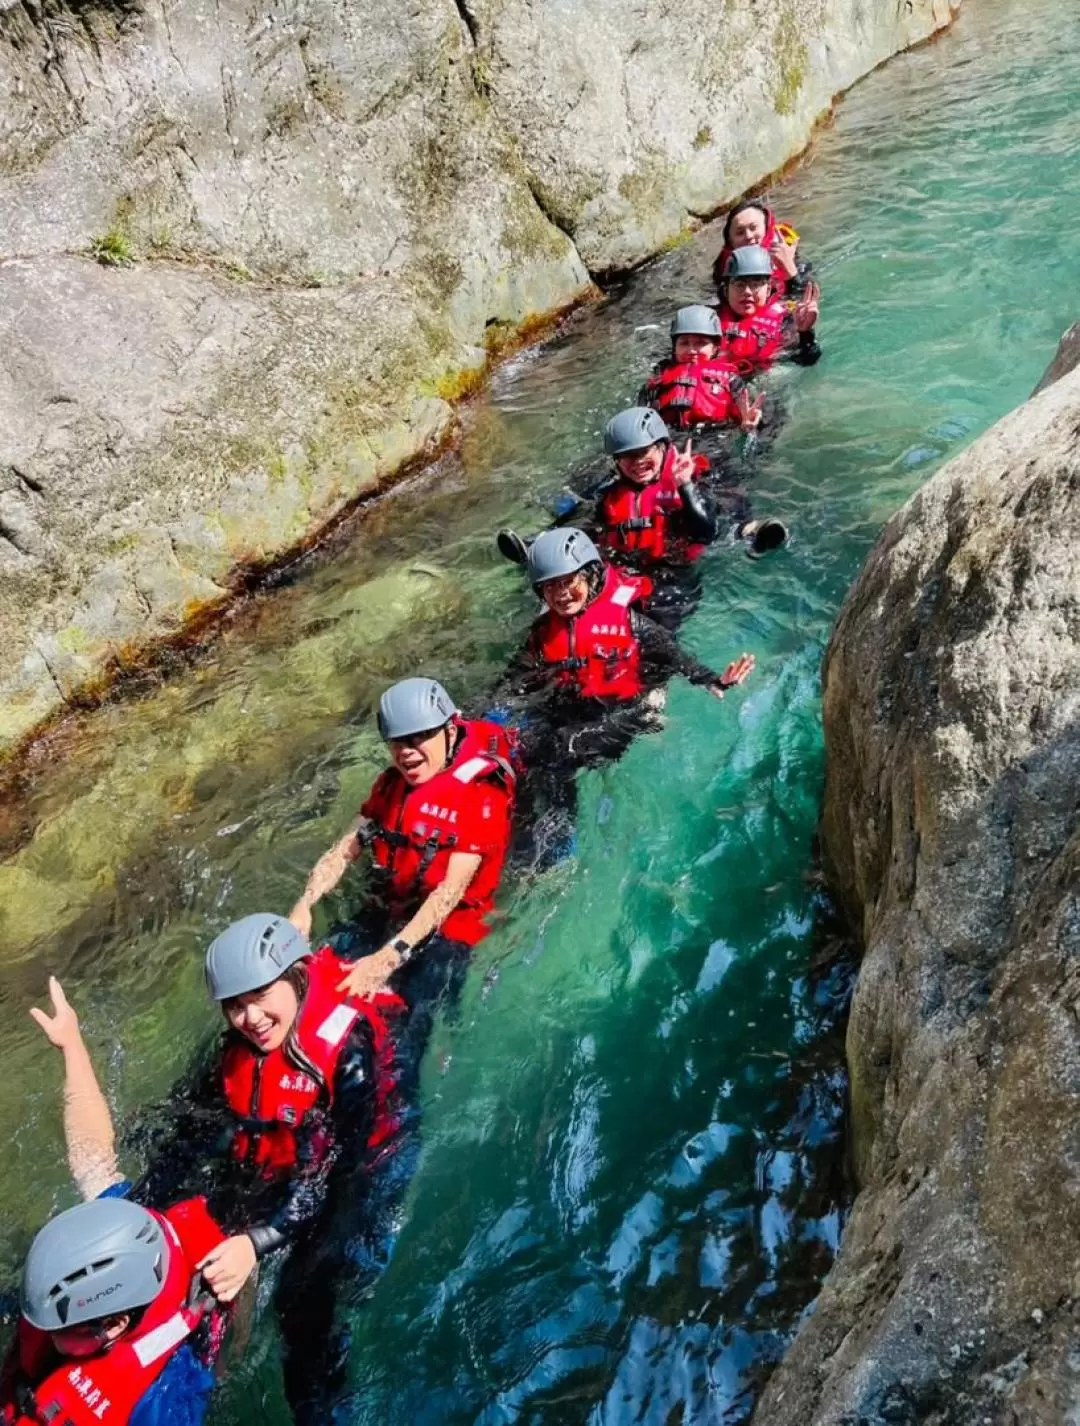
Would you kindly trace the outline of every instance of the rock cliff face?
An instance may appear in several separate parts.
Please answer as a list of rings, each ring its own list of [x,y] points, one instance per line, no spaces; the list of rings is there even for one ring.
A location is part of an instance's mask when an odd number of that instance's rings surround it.
[[[0,750],[9,747],[129,645],[175,628],[191,610],[223,598],[237,563],[285,551],[448,429],[452,399],[517,324],[580,298],[594,273],[636,262],[798,151],[833,95],[883,59],[948,22],[949,0],[729,0],[692,11],[658,0],[271,0],[0,0],[0,304],[6,341],[0,359]]]
[[[858,1195],[840,1255],[816,1307],[758,1407],[756,1426],[952,1423],[1027,1426],[1080,1420],[1080,890],[1080,374],[1075,368],[1047,387],[939,472],[886,527],[841,613],[824,666],[827,761],[824,837],[836,887],[865,948],[848,1034]]]

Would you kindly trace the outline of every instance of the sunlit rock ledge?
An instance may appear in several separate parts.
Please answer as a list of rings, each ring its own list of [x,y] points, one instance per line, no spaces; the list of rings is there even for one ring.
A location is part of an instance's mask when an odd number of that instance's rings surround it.
[[[6,337],[0,357],[0,754],[12,748],[114,664],[229,598],[238,568],[274,559],[311,537],[344,507],[447,436],[456,400],[521,324],[581,299],[594,275],[635,264],[797,153],[836,94],[884,59],[949,23],[950,0],[732,0],[693,11],[641,0],[447,0],[272,3],[261,8],[220,0],[102,0],[96,4],[0,3],[0,305]]]

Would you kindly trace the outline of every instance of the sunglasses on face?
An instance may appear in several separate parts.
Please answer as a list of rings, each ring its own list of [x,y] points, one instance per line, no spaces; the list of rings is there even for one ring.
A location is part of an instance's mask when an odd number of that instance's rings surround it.
[[[388,742],[391,748],[402,748],[415,749],[435,737],[443,729],[436,728],[400,737],[390,738]]]

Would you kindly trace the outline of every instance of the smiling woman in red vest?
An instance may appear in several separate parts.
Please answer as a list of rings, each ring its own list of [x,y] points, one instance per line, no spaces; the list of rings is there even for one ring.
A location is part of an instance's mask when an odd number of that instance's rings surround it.
[[[410,678],[393,685],[379,700],[378,728],[390,751],[391,764],[376,781],[348,833],[318,861],[289,919],[306,932],[310,929],[313,907],[339,883],[349,866],[368,851],[377,873],[377,896],[368,910],[387,930],[384,945],[358,961],[341,981],[341,988],[361,995],[380,989],[392,978],[411,1005],[431,987],[425,968],[453,966],[452,980],[457,981],[472,946],[485,936],[509,842],[516,785],[515,751],[504,727],[491,721],[464,719],[443,686],[431,678]]]
[[[739,204],[728,213],[723,230],[723,246],[714,264],[713,275],[718,288],[722,281],[728,261],[734,251],[744,246],[760,246],[769,253],[772,265],[772,284],[775,295],[795,299],[802,293],[809,278],[810,265],[798,257],[799,235],[790,225],[777,221],[772,211],[759,200],[749,200]]]

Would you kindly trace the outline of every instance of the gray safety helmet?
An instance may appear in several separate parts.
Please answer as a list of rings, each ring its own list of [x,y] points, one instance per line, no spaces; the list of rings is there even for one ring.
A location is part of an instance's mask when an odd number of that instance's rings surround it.
[[[719,317],[714,308],[703,305],[691,305],[679,309],[672,322],[670,331],[672,339],[687,335],[699,335],[719,339],[721,335]]]
[[[531,584],[535,587],[553,579],[576,573],[601,560],[599,552],[590,537],[579,529],[568,527],[541,532],[528,549],[527,570]]]
[[[646,407],[635,406],[620,412],[607,423],[604,432],[604,451],[615,458],[632,451],[641,450],[655,443],[670,440],[670,434],[663,420],[656,411]]]
[[[760,245],[752,244],[735,249],[728,258],[724,271],[724,279],[756,277],[771,277],[773,272],[772,258],[767,250]]]
[[[445,725],[459,711],[443,686],[433,678],[415,677],[400,681],[387,690],[380,699],[377,721],[380,734],[384,740],[407,737],[437,729]]]
[[[33,1240],[23,1271],[20,1300],[22,1314],[34,1327],[47,1332],[59,1331],[109,1315],[128,1312],[147,1306],[160,1294],[169,1263],[169,1244],[161,1225],[146,1209],[126,1199],[102,1198],[66,1210],[46,1224]]]
[[[261,989],[279,978],[289,967],[310,954],[310,945],[305,935],[287,919],[271,913],[255,913],[233,923],[213,941],[206,952],[205,977],[211,996],[218,1001],[223,1001]]]

